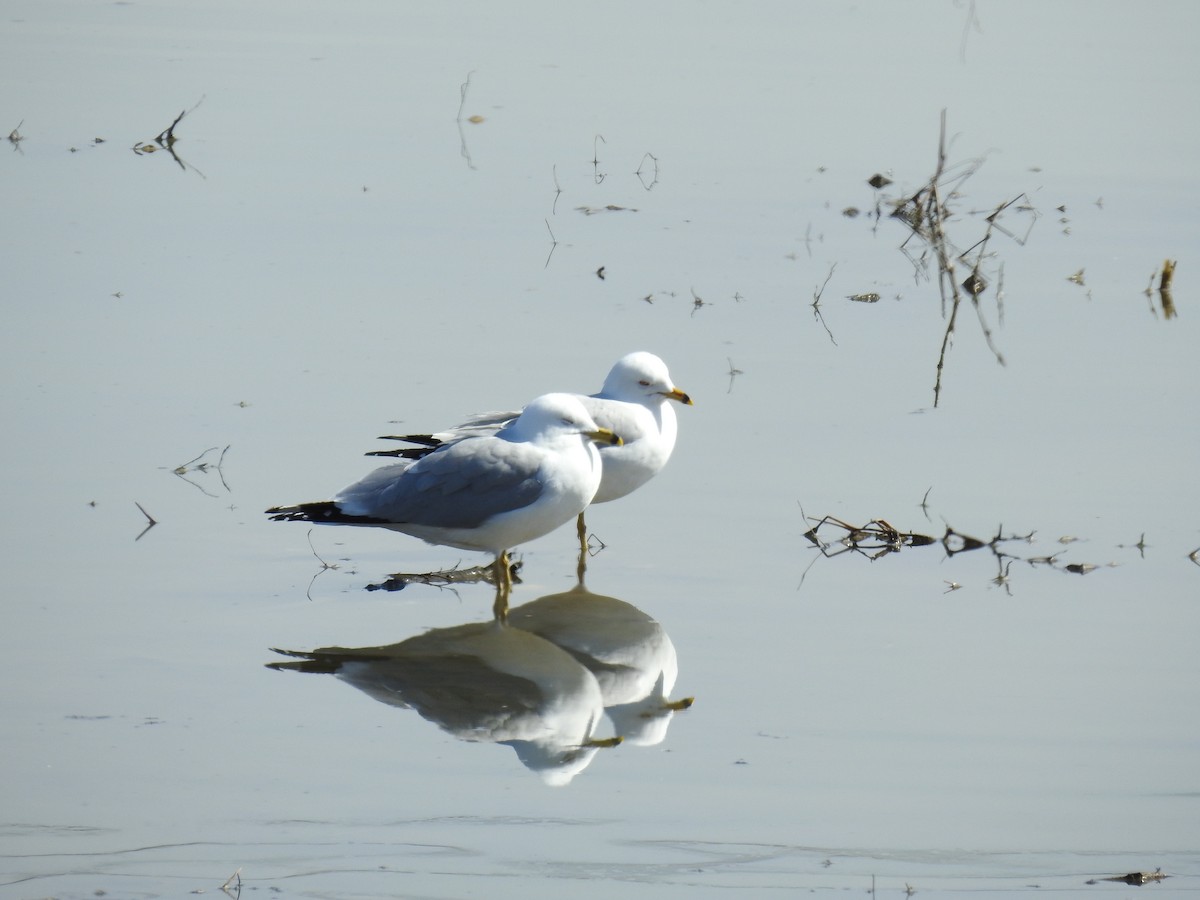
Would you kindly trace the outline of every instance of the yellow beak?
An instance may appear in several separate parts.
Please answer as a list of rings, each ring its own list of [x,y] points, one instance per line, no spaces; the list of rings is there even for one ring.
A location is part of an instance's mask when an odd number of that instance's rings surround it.
[[[624,442],[621,437],[615,434],[611,429],[605,428],[601,428],[596,431],[584,432],[586,436],[597,443],[618,446],[622,446]]]

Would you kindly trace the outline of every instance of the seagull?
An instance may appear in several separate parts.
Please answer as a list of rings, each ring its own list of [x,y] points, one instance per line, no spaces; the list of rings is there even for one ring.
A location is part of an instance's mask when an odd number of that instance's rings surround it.
[[[310,652],[272,648],[276,652],[294,659],[266,664],[276,670],[332,674],[378,701],[396,707],[414,709],[424,718],[460,740],[503,744],[513,748],[521,762],[551,785],[565,785],[591,762],[598,749],[620,744],[621,737],[595,738],[604,714],[603,695],[595,676],[569,653],[541,637],[495,620],[430,630],[393,645],[363,648],[324,647]]]
[[[490,434],[478,434],[429,448],[423,457],[382,467],[338,492],[331,500],[268,508],[272,520],[381,527],[409,534],[434,544],[492,553],[498,591],[497,609],[505,608],[512,581],[507,552],[514,546],[545,535],[582,513],[600,486],[601,464],[596,442],[615,447],[622,441],[611,429],[599,426],[575,396],[559,393],[536,397],[516,418]]]
[[[693,406],[689,395],[674,385],[665,362],[653,353],[638,351],[623,356],[610,370],[600,391],[592,395],[574,395],[598,425],[622,436],[622,445],[602,445],[599,450],[603,464],[600,485],[590,503],[608,502],[625,496],[645,484],[665,466],[674,448],[678,430],[676,414],[670,401]],[[385,435],[380,439],[403,441],[417,446],[393,450],[371,451],[368,455],[418,459],[442,447],[468,437],[496,433],[521,414],[517,412],[493,412],[475,415],[466,422],[443,432],[429,434]],[[582,549],[588,547],[583,511],[577,517],[577,529]]]
[[[662,625],[632,603],[589,591],[582,579],[569,591],[547,595],[509,610],[507,624],[540,636],[572,655],[597,678],[606,712],[620,737],[633,745],[652,746],[663,742],[674,713],[691,708],[695,698],[669,699],[679,671],[676,649]]]

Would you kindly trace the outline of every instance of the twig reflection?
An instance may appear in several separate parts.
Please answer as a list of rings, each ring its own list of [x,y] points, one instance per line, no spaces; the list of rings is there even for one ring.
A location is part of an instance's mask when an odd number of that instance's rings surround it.
[[[167,128],[162,131],[151,141],[139,142],[132,147],[133,152],[138,155],[150,155],[160,150],[165,150],[182,170],[186,171],[190,169],[201,177],[207,178],[202,172],[186,162],[179,156],[176,150],[177,138],[175,134],[175,129],[185,117],[196,109],[203,103],[206,98],[202,97],[191,109],[182,111]]]

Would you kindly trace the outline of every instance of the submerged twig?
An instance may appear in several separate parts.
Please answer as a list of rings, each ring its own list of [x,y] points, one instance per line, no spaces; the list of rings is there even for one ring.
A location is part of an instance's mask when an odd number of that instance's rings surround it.
[[[1021,245],[1025,243],[1038,216],[1026,193],[1021,193],[999,204],[986,217],[986,228],[983,236],[964,251],[959,251],[950,238],[947,227],[954,214],[948,202],[958,196],[962,186],[980,167],[982,160],[977,159],[953,166],[948,165],[945,109],[941,114],[937,159],[934,174],[924,186],[914,194],[897,202],[891,216],[902,221],[912,231],[900,247],[913,264],[916,276],[924,275],[932,265],[936,265],[943,316],[946,320],[935,370],[934,407],[939,405],[946,362],[958,321],[959,310],[964,300],[969,299],[973,306],[988,349],[1000,365],[1006,364],[979,300],[990,286],[985,269],[992,256],[988,248],[994,232],[999,232]],[[1007,212],[1033,214],[1028,226],[1022,234],[1002,222]],[[1002,266],[999,269],[996,294],[997,317],[1003,323]],[[907,248],[915,237],[924,248],[916,256]],[[970,267],[966,277],[962,279],[957,270],[958,263]]]
[[[1101,567],[1097,564],[1085,562],[1060,564],[1059,554],[1035,556],[1018,555],[1005,548],[1012,543],[1033,544],[1035,532],[1024,534],[1005,533],[1001,525],[993,537],[985,540],[959,532],[947,524],[941,537],[902,531],[881,517],[861,525],[850,524],[830,514],[819,519],[804,516],[805,520],[815,524],[803,535],[828,559],[852,552],[873,561],[907,548],[940,545],[947,559],[962,554],[987,548],[997,561],[997,574],[990,579],[991,584],[1002,588],[1011,595],[1010,574],[1012,563],[1019,560],[1033,567],[1043,566],[1074,574],[1087,574]],[[823,540],[821,530],[835,530],[835,537],[831,540]],[[948,591],[960,589],[961,585],[947,580]],[[1071,543],[1076,539],[1060,538],[1060,543]]]
[[[552,165],[552,174],[554,182],[555,190],[554,200],[552,206],[552,215],[556,215],[556,209],[558,200],[563,191],[557,179],[556,165]]]
[[[166,129],[162,131],[150,142],[140,142],[134,145],[132,149],[138,155],[149,155],[160,149],[167,151],[177,164],[185,171],[190,169],[205,179],[204,174],[194,167],[183,161],[176,151],[175,146],[178,139],[175,134],[175,129],[186,116],[195,111],[204,101],[205,97],[204,96],[190,109],[186,109],[179,114]]]
[[[469,168],[475,170],[472,158],[468,148],[464,130],[462,126],[463,120],[463,113],[467,96],[474,70],[468,73],[465,83],[460,85],[460,104],[456,117],[456,123],[460,137],[460,154],[466,161]]]
[[[926,491],[922,498],[922,500],[918,505],[925,515],[927,521],[931,521],[929,514],[928,498],[932,490],[932,485]]]
[[[592,162],[594,174],[594,183],[598,185],[602,183],[607,176],[606,173],[599,172],[598,151],[598,143],[602,142],[606,143],[606,139],[600,134],[595,134],[593,144],[593,158]]]
[[[411,584],[421,584],[454,590],[454,585],[478,583],[496,584],[495,565],[489,564],[462,568],[455,567],[451,569],[424,573],[396,573],[388,576],[384,582],[366,585],[367,591],[400,591]],[[510,576],[513,584],[522,583],[518,575],[522,565],[522,561],[513,561],[510,565]]]
[[[1167,259],[1163,263],[1159,281],[1158,292],[1164,319],[1168,320],[1174,318],[1176,314],[1172,291],[1173,276],[1176,266],[1176,261]]]
[[[1159,883],[1170,876],[1163,872],[1161,868],[1156,868],[1155,872],[1131,872],[1126,874],[1095,879],[1090,879],[1086,884],[1095,884],[1099,881],[1117,882],[1132,885],[1144,885],[1150,883]]]
[[[306,536],[312,554],[317,560],[321,564],[321,568],[312,577],[306,591],[306,597],[312,602],[311,590],[317,579],[320,575],[327,571],[334,571],[340,569],[340,565],[326,562],[316,551],[312,541],[312,529],[309,529]]]
[[[223,461],[231,445],[226,445],[221,451],[216,464],[202,461],[208,454],[220,449],[216,447],[209,448],[199,455],[185,463],[178,465],[171,472],[195,487],[203,493],[212,497],[219,496],[208,491],[197,482],[186,476],[194,471],[205,474],[211,469],[217,472],[222,485],[227,493],[231,491],[223,475]]]
[[[822,325],[834,346],[837,346],[837,342],[823,317],[820,307],[820,301],[825,289],[831,280],[836,269],[836,262],[830,266],[829,271],[824,281],[819,287],[814,289],[813,300],[811,306],[814,316]]]
[[[239,899],[242,886],[242,880],[240,874],[242,869],[240,866],[221,886],[220,890],[235,900]]]
[[[306,535],[312,554],[322,566],[322,570],[336,570],[340,568],[340,565],[327,562],[316,551],[311,538],[313,529],[309,529]]]
[[[139,540],[153,527],[158,524],[157,520],[153,518],[139,502],[134,501],[136,506],[140,510],[147,520],[147,524],[143,530],[135,537],[135,542]]]
[[[731,393],[735,377],[741,374],[744,374],[743,370],[735,367],[731,358],[727,357],[727,360],[729,367],[728,373],[729,377],[729,385],[727,390],[727,394]]]
[[[635,172],[645,191],[650,191],[658,183],[659,177],[659,160],[652,154],[646,151]],[[647,159],[653,162],[653,173],[650,181],[648,184],[643,172]]]
[[[552,242],[551,248],[548,254],[544,265],[544,269],[548,267],[551,258],[558,244],[555,236],[549,224],[548,219],[544,220]]]
[[[978,17],[976,13],[974,0],[971,0],[967,5],[967,13],[963,28],[960,44],[960,62],[966,62],[966,48],[968,35],[972,27],[978,32],[982,31]]]
[[[169,148],[174,145],[176,139],[174,135],[174,129],[184,117],[188,111],[184,110],[175,119],[168,128],[159,133],[154,140],[156,143],[165,148]]]

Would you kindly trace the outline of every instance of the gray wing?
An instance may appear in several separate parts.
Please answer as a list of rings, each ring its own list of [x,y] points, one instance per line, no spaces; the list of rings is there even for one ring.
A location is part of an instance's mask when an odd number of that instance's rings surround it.
[[[390,450],[369,451],[365,455],[372,456],[402,458],[415,460],[427,455],[435,448],[470,437],[491,436],[513,422],[520,415],[520,411],[503,411],[474,414],[467,421],[441,432],[397,435],[380,435],[379,439],[405,442],[416,446]]]
[[[377,470],[339,493],[335,499],[343,512],[371,517],[399,524],[406,523],[449,528],[473,528],[495,515],[528,506],[540,496],[543,488],[539,476],[543,453],[527,444],[485,437],[464,439],[442,446],[413,463],[402,463]]]

